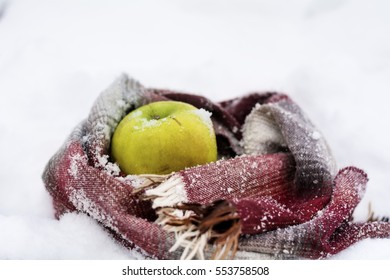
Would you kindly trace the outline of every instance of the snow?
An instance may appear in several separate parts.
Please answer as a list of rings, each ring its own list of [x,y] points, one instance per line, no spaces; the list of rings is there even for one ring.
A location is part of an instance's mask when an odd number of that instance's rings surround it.
[[[67,214],[60,220],[56,220],[35,216],[0,216],[2,231],[0,240],[1,258],[5,259],[122,259],[128,257],[128,252],[122,247],[115,244],[106,232],[102,230],[99,224],[85,215]],[[139,254],[133,253],[134,258],[142,258]]]
[[[203,123],[203,124],[207,126],[208,130],[209,130],[211,135],[214,135],[214,131],[213,126],[211,119],[212,113],[202,108],[201,108],[193,111],[200,119]]]
[[[390,216],[390,172],[389,126],[390,58],[390,2],[385,0],[364,1],[328,0],[268,1],[256,0],[172,0],[94,1],[92,6],[91,1],[0,0],[0,235],[0,259],[117,259],[138,258],[137,253],[129,253],[114,241],[91,219],[83,215],[69,214],[59,221],[54,219],[51,200],[43,185],[40,177],[47,161],[57,150],[74,127],[85,118],[98,94],[124,71],[148,87],[167,88],[201,94],[215,100],[223,100],[252,91],[272,90],[288,93],[304,110],[330,145],[340,168],[351,164],[366,170],[370,179],[365,197],[355,213],[357,220],[365,220],[370,202],[376,216]],[[390,257],[390,240],[365,240],[334,257],[338,259],[373,259]]]

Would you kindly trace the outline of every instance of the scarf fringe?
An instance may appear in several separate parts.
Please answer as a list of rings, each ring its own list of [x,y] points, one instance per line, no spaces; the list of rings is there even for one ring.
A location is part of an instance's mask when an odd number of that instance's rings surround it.
[[[390,221],[390,217],[388,216],[376,216],[372,208],[372,206],[371,202],[369,202],[368,207],[368,216],[366,220],[366,222],[388,222]]]
[[[183,251],[180,259],[192,259],[195,257],[199,259],[205,259],[205,253],[210,245],[213,252],[210,259],[222,259],[233,258],[238,248],[238,241],[241,231],[241,224],[235,208],[232,204],[225,200],[221,200],[206,206],[198,204],[184,204],[178,205],[174,208],[170,207],[166,207],[162,208],[157,211],[158,217],[156,223],[162,226],[165,231],[174,233],[176,241],[169,251],[173,252],[182,248]]]
[[[155,222],[162,226],[165,231],[174,233],[176,241],[169,251],[172,252],[183,248],[181,259],[192,259],[195,257],[199,259],[205,259],[205,252],[209,244],[213,246],[212,250],[214,251],[210,258],[213,259],[222,259],[233,258],[238,247],[238,239],[241,232],[241,224],[235,207],[227,201],[223,200],[217,201],[207,205],[185,203],[188,201],[185,191],[185,185],[180,175],[176,174],[159,184],[153,179],[148,178],[151,183],[143,185],[143,189],[146,189],[144,199],[153,200],[152,208],[157,209],[158,218]]]
[[[171,176],[171,177],[154,188],[150,188],[145,191],[145,196],[153,199],[153,208],[170,207],[174,206],[180,203],[184,203],[188,201],[185,191],[185,185],[180,175],[176,175]]]
[[[142,184],[138,185],[139,186],[134,186],[133,194],[138,193],[146,189],[154,187],[160,184],[166,180],[169,176],[170,175],[166,175],[148,174],[140,174],[142,175],[137,175],[140,179],[144,179],[143,180]]]

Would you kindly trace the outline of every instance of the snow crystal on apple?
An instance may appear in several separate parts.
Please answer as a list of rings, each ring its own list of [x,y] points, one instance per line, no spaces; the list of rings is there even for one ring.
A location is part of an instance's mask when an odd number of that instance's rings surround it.
[[[200,117],[203,122],[203,123],[207,125],[210,131],[210,132],[214,133],[213,126],[211,121],[211,117],[212,113],[202,108],[199,109],[195,110],[194,109],[194,113]]]
[[[160,119],[158,120],[154,119],[146,120],[148,119],[143,119],[142,129],[147,128],[153,127],[161,125],[161,124],[164,120],[165,119]]]

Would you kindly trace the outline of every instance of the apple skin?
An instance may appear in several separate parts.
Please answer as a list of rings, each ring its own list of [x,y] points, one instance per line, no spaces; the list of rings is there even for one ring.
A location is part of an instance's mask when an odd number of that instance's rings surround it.
[[[113,158],[117,163],[122,171],[127,174],[167,174],[181,170],[188,167],[209,163],[217,160],[217,149],[216,138],[210,117],[211,114],[204,110],[183,102],[171,101],[160,101],[145,105],[131,112],[121,120],[114,132],[111,144],[111,154]]]

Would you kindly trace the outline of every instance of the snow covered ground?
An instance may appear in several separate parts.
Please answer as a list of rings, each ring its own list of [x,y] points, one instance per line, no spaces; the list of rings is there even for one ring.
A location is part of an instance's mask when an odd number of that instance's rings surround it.
[[[340,167],[353,164],[365,170],[370,178],[365,198],[356,211],[356,219],[365,220],[370,202],[375,213],[380,216],[390,216],[390,109],[390,1],[311,0],[289,1],[220,0],[160,1],[145,0],[119,1],[88,1],[0,0],[0,259],[128,259],[141,257],[127,251],[113,241],[94,221],[83,215],[69,214],[59,221],[54,219],[51,201],[41,181],[41,174],[46,163],[59,147],[76,124],[86,117],[94,100],[120,73],[126,72],[148,87],[168,88],[202,94],[214,100],[221,100],[257,90],[278,90],[289,94],[305,111],[327,138]],[[390,259],[390,240],[364,240],[333,258],[340,259]]]

